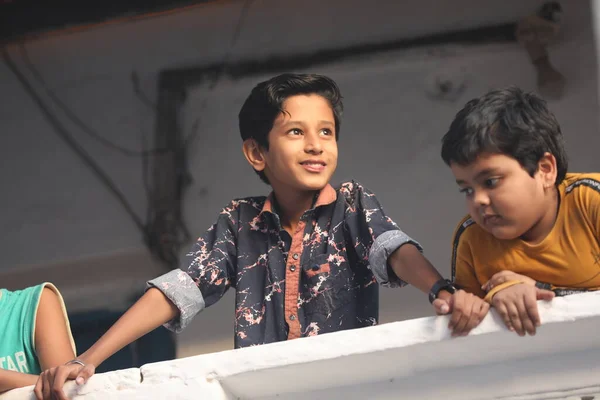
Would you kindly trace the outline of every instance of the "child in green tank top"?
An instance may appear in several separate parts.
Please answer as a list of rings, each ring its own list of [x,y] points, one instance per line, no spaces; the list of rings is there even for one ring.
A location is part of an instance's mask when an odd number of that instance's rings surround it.
[[[15,291],[0,289],[0,393],[16,388],[35,384],[41,371],[64,363],[74,358],[76,354],[75,348],[63,299],[55,286],[50,283],[44,283],[39,285]]]

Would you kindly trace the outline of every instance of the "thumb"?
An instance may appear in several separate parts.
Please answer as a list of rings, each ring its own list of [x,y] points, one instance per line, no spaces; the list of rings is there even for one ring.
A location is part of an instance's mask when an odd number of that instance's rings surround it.
[[[450,311],[450,304],[445,300],[438,298],[433,301],[433,305],[438,315],[445,315],[449,313]]]
[[[539,300],[543,300],[547,301],[551,300],[555,297],[555,293],[553,291],[542,289],[536,288],[536,299]]]
[[[91,364],[86,364],[79,372],[75,380],[77,384],[78,385],[82,385],[86,383],[89,379],[95,372],[95,366]]]

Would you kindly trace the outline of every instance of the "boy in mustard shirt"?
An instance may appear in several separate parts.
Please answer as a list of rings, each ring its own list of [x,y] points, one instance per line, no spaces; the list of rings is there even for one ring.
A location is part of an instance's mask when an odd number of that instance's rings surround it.
[[[452,254],[452,277],[458,287],[484,298],[495,307],[509,329],[521,335],[534,334],[540,323],[536,300],[551,300],[553,296],[600,289],[600,173],[567,173],[567,158],[560,126],[542,98],[513,87],[501,90],[495,90],[469,102],[459,111],[443,139],[442,158],[451,169],[461,192],[465,195],[469,215],[461,220],[454,234]]]

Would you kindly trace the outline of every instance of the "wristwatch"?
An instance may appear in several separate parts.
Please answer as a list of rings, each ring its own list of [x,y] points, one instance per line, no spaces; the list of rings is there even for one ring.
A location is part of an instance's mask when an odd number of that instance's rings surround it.
[[[450,280],[446,279],[440,279],[434,284],[430,290],[429,295],[429,302],[432,303],[437,298],[440,291],[445,290],[452,294],[456,292],[456,288]]]

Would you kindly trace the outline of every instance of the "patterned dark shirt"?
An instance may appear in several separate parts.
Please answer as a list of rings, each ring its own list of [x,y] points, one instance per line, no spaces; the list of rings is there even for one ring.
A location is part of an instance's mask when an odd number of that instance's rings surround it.
[[[273,195],[234,200],[222,210],[215,224],[199,239],[188,254],[183,268],[172,271],[148,283],[149,287],[157,287],[180,309],[180,316],[166,325],[170,330],[179,331],[200,311],[218,301],[230,287],[236,289],[235,328],[235,347],[237,348],[374,325],[378,319],[378,282],[392,286],[404,285],[397,277],[387,275],[387,257],[398,247],[408,242],[421,247],[401,231],[382,209],[374,194],[356,182],[348,182],[335,189],[329,185],[320,192],[312,208],[304,213],[293,236],[282,229]]]

